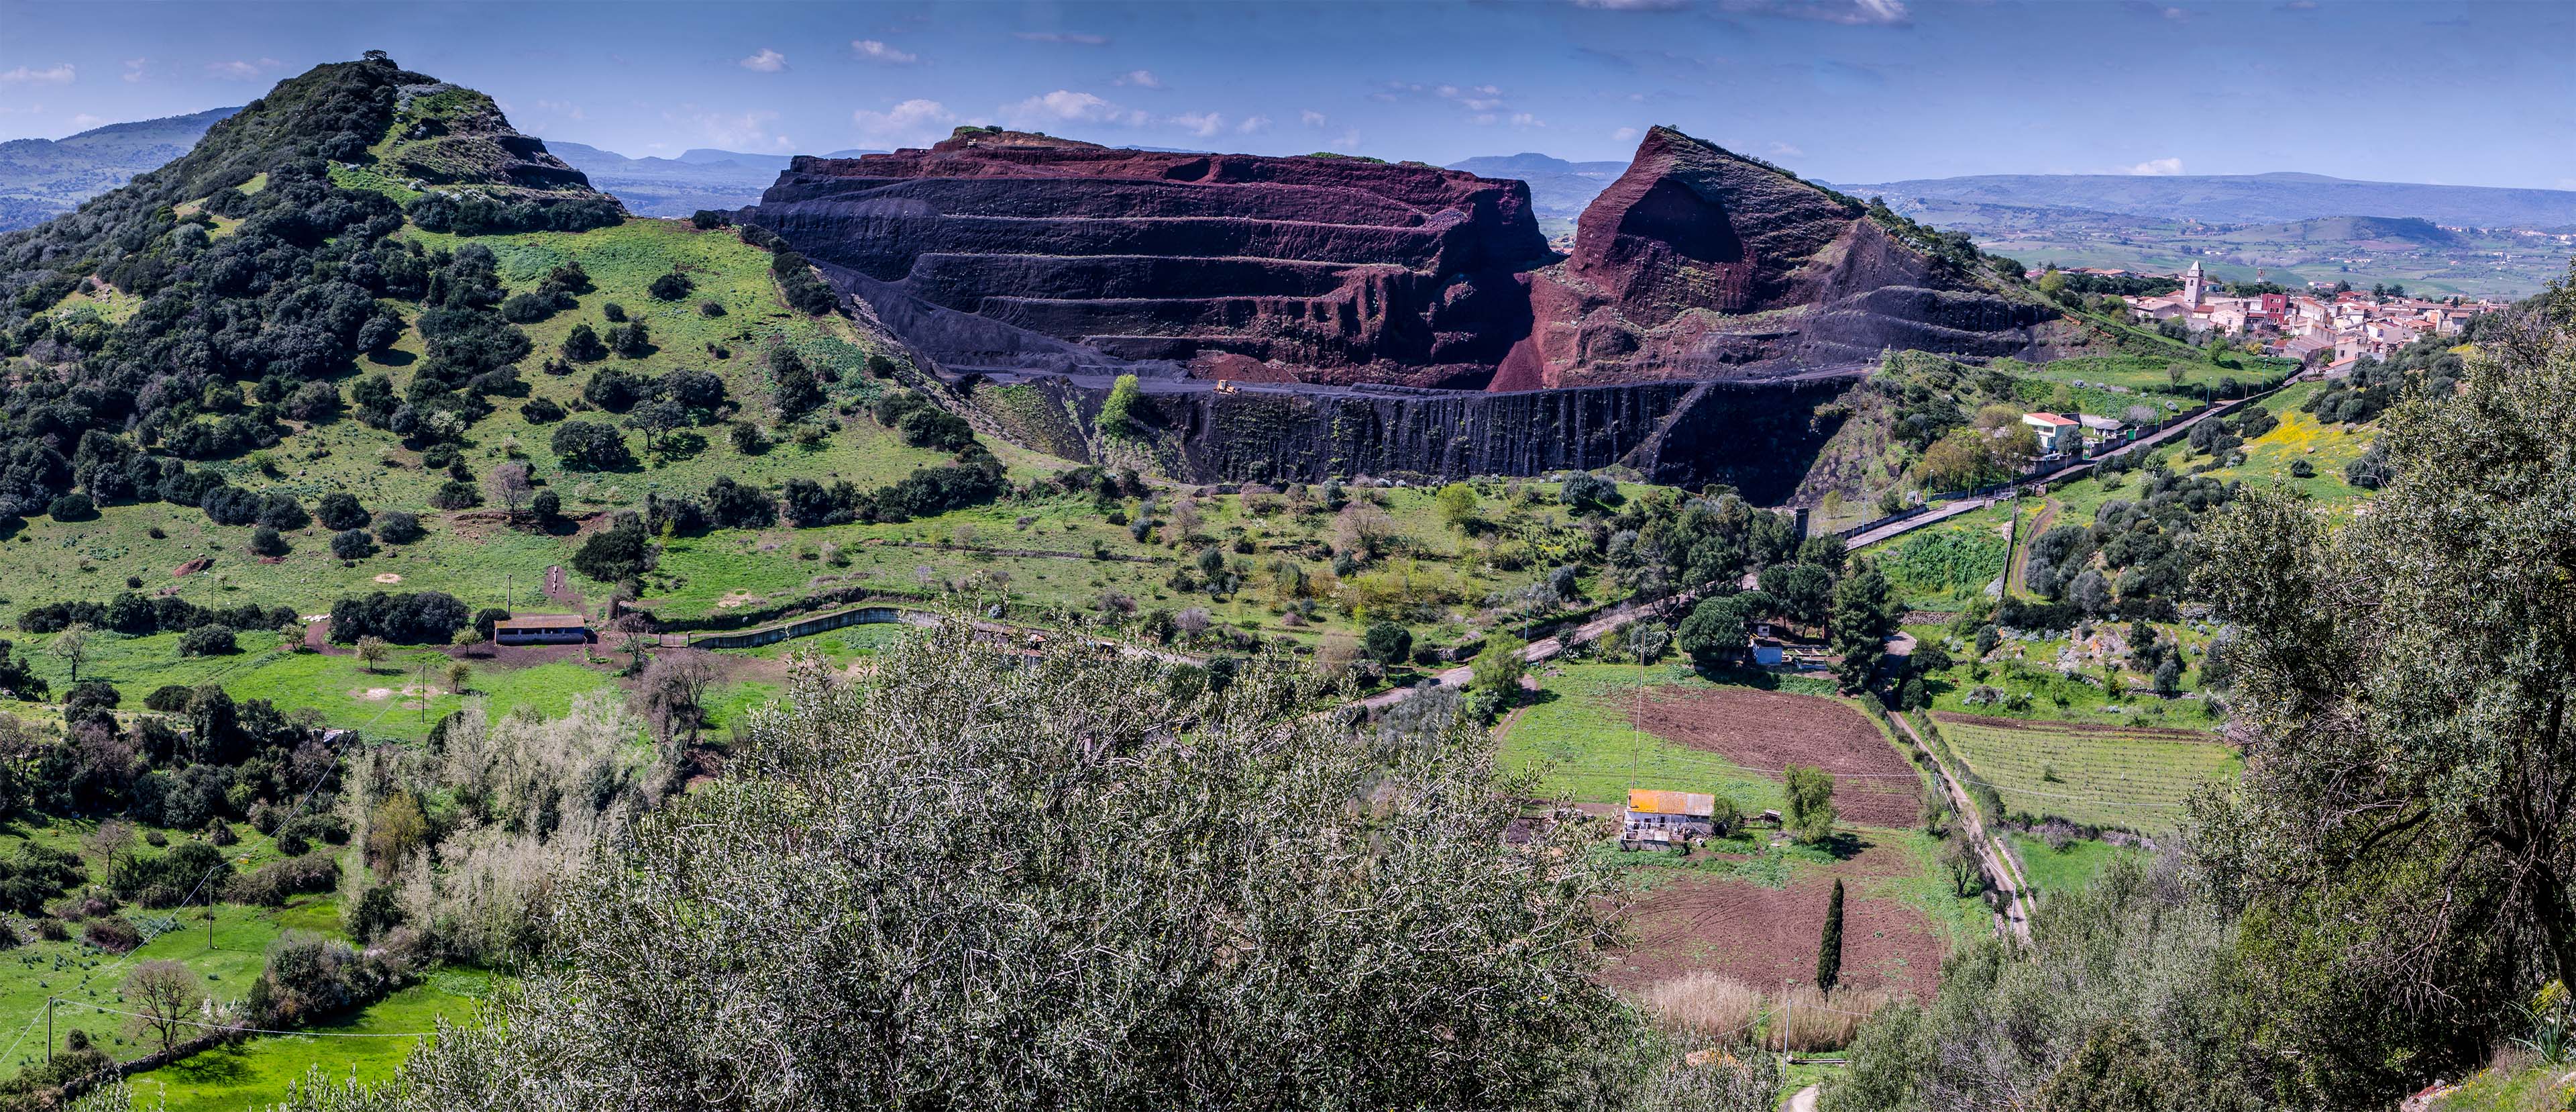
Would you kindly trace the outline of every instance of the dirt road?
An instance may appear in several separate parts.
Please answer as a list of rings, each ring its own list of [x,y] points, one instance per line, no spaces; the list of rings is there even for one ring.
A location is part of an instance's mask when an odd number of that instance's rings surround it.
[[[1525,662],[1537,663],[1560,655],[1570,645],[1594,641],[1640,619],[1678,610],[1696,599],[1699,592],[1692,590],[1649,604],[1623,603],[1576,627],[1573,631],[1532,641],[1522,652]],[[1373,709],[1391,706],[1409,696],[1415,688],[1399,687],[1362,699],[1360,705]],[[1432,677],[1441,687],[1464,687],[1473,679],[1472,667],[1460,666],[1441,671]]]
[[[2007,902],[1999,932],[2008,929],[2012,938],[2028,944],[2030,913],[2024,894],[2029,886],[2015,864],[1990,835],[1974,802],[1967,796],[1956,777],[1921,738],[1904,714],[1890,716],[1937,771],[1936,778],[1950,799],[1960,821],[1965,823],[1990,876],[2002,886]]]

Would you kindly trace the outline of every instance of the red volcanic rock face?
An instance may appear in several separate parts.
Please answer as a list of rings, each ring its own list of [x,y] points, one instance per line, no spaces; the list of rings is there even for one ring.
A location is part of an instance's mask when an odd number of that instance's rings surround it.
[[[1629,170],[1585,210],[1570,258],[1531,277],[1533,333],[1509,354],[1494,381],[1496,389],[1529,389],[1670,378],[1762,377],[1868,363],[1889,347],[1990,355],[2027,351],[2041,311],[1942,276],[1932,260],[1890,236],[1855,202],[1660,126],[1647,134]]]
[[[800,158],[746,215],[841,274],[882,311],[888,298],[907,298],[1124,359],[1179,361],[1208,372],[1259,361],[1284,378],[1337,383],[1366,381],[1482,387],[1505,352],[1528,330],[1527,300],[1517,273],[1549,260],[1523,184],[1433,168],[1350,159],[1144,152],[1013,133],[965,132],[932,148],[842,160]],[[997,346],[987,332],[943,347],[938,336],[906,337],[961,370]],[[950,331],[971,327],[941,314]]]

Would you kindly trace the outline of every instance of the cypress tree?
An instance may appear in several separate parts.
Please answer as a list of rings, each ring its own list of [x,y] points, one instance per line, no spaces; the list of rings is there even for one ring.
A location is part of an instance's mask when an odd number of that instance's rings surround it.
[[[1837,879],[1832,890],[1822,931],[1816,970],[1816,983],[1821,991],[1829,994],[1838,983],[1842,956],[1844,894],[1843,883]]]

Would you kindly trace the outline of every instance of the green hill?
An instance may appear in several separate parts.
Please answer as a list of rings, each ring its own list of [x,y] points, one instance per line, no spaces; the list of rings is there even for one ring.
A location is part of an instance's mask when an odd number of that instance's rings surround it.
[[[313,614],[390,576],[483,602],[506,570],[527,579],[570,556],[583,518],[697,495],[719,476],[766,486],[796,475],[872,488],[951,461],[952,451],[918,448],[861,414],[902,367],[899,350],[856,320],[790,307],[770,253],[729,229],[634,218],[509,123],[488,97],[374,59],[326,65],[287,81],[215,128],[187,155],[46,225],[0,238],[0,349],[10,373],[0,450],[0,593],[12,621],[24,607],[150,590],[206,603],[251,601]],[[311,514],[332,492],[354,495],[367,513],[418,513],[427,535],[406,545],[378,535],[373,555],[335,556],[332,528]],[[507,522],[487,479],[503,463],[524,463],[562,508],[556,525]],[[817,385],[781,409],[769,369],[791,353]],[[569,462],[556,450],[559,430],[576,421],[599,431],[600,459]],[[253,553],[263,505],[284,552]],[[172,579],[173,568],[211,559],[208,573]],[[253,507],[208,514],[208,497]]]

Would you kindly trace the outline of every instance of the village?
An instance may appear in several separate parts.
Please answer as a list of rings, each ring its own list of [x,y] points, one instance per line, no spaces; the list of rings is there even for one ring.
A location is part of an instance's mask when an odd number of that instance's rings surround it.
[[[2213,334],[2261,344],[2263,354],[2299,360],[2304,367],[2322,366],[2327,378],[2343,378],[2363,356],[2385,357],[2421,338],[2458,336],[2472,318],[2507,308],[2502,302],[2410,297],[2395,293],[2323,287],[2306,294],[2263,293],[2246,296],[2215,295],[2198,261],[2178,276],[2183,287],[2172,294],[2128,298],[2128,310],[2137,321],[2154,327],[2176,321],[2194,337]],[[2130,272],[2086,268],[2075,272],[2117,277]]]

